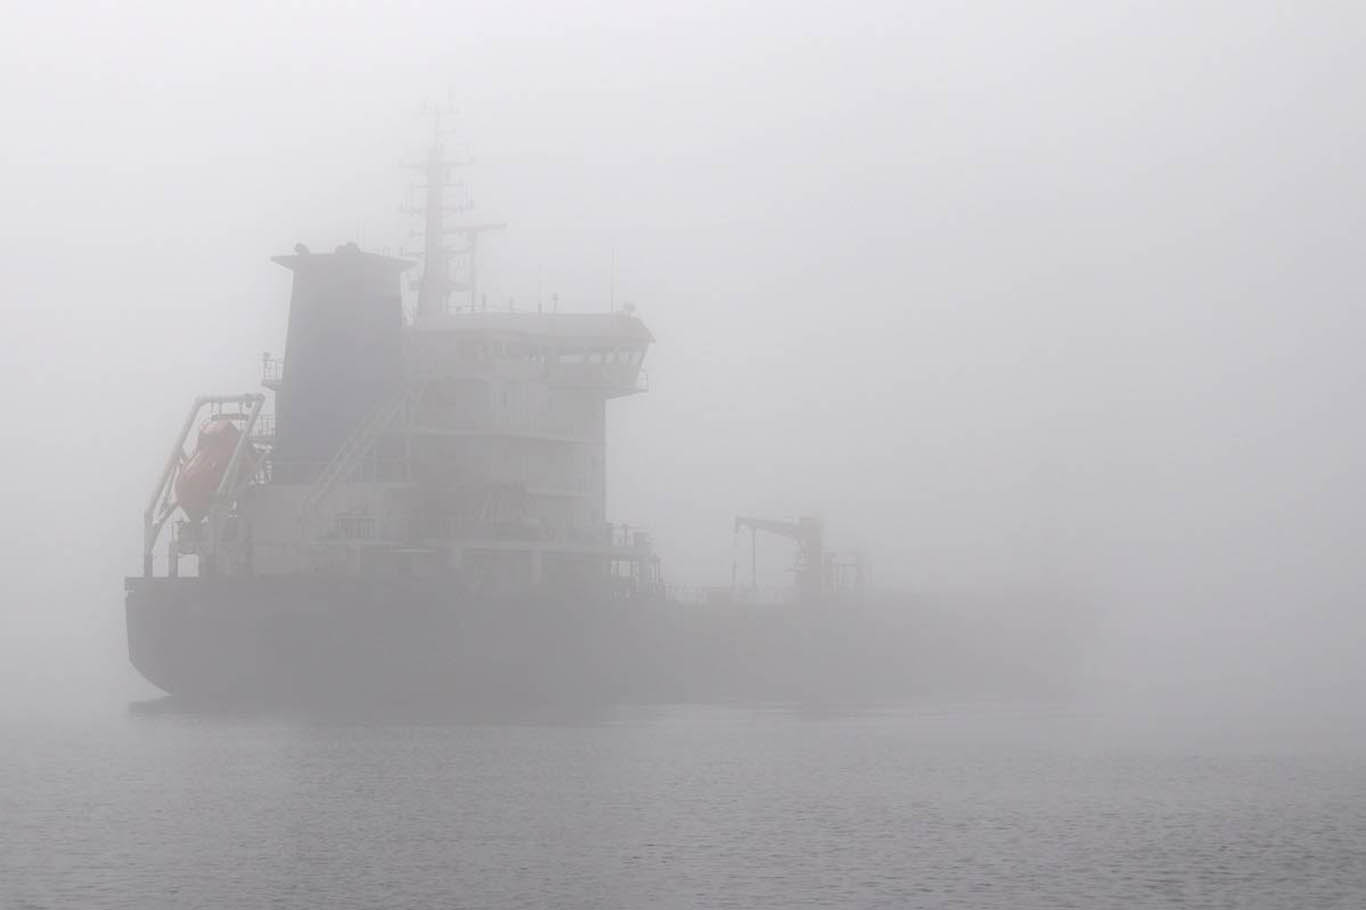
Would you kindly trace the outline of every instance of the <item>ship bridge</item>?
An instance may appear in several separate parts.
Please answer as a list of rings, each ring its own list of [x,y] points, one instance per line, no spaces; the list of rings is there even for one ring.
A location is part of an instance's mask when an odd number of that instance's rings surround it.
[[[478,576],[559,583],[594,574],[605,560],[634,577],[653,572],[654,555],[633,535],[629,547],[606,520],[606,402],[647,390],[643,362],[654,336],[634,313],[532,313],[463,311],[420,318],[406,333],[406,358],[412,392],[408,442],[413,480],[425,490],[416,519],[426,540],[441,541],[461,568]]]
[[[501,376],[510,380],[542,381],[552,388],[600,393],[609,399],[646,391],[649,385],[642,364],[653,337],[642,321],[630,312],[620,311],[609,314],[568,313],[460,312],[422,319],[409,333],[409,365],[415,379],[449,376]]]

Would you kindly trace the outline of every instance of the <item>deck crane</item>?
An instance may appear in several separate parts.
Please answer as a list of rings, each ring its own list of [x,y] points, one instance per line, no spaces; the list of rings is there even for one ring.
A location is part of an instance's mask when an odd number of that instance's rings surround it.
[[[746,516],[737,516],[734,526],[736,535],[748,529],[751,536],[751,584],[757,588],[757,534],[763,532],[793,540],[798,545],[794,569],[795,581],[799,597],[803,600],[817,600],[825,589],[825,559],[823,537],[823,521],[817,516],[803,516],[795,521],[766,519]]]

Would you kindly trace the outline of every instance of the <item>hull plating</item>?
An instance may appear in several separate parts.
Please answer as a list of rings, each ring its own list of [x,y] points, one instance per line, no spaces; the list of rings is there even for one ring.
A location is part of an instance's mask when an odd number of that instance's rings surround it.
[[[992,648],[953,646],[965,637],[905,606],[855,609],[831,605],[750,607],[600,600],[546,594],[503,598],[469,595],[432,579],[350,579],[303,576],[212,579],[130,579],[126,605],[130,661],[147,680],[176,697],[233,701],[368,703],[441,702],[494,705],[506,702],[711,702],[733,700],[856,702],[899,700],[922,694],[1020,693],[1051,688],[1061,657],[1032,647],[1024,660]]]

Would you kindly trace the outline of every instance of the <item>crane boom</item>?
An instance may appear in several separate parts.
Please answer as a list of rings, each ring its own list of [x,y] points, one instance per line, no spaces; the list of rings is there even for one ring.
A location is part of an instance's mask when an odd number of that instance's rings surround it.
[[[757,587],[757,532],[763,532],[793,540],[797,543],[797,553],[794,568],[794,574],[799,596],[807,600],[817,600],[825,589],[824,566],[823,526],[820,517],[804,516],[795,521],[768,519],[737,515],[734,528],[737,535],[743,530],[749,530],[751,534],[751,564],[752,584]]]
[[[800,522],[756,518],[745,516],[737,516],[735,520],[735,531],[738,532],[745,529],[763,531],[796,540],[803,539],[803,529]]]

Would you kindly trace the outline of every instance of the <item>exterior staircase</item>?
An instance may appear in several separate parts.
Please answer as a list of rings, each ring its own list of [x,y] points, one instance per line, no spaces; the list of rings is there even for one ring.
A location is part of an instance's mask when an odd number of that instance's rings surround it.
[[[302,517],[306,528],[315,527],[321,507],[339,483],[348,478],[363,459],[369,455],[379,437],[388,429],[403,410],[407,400],[407,395],[401,395],[395,399],[383,403],[361,422],[319,474],[308,491],[302,505]]]

